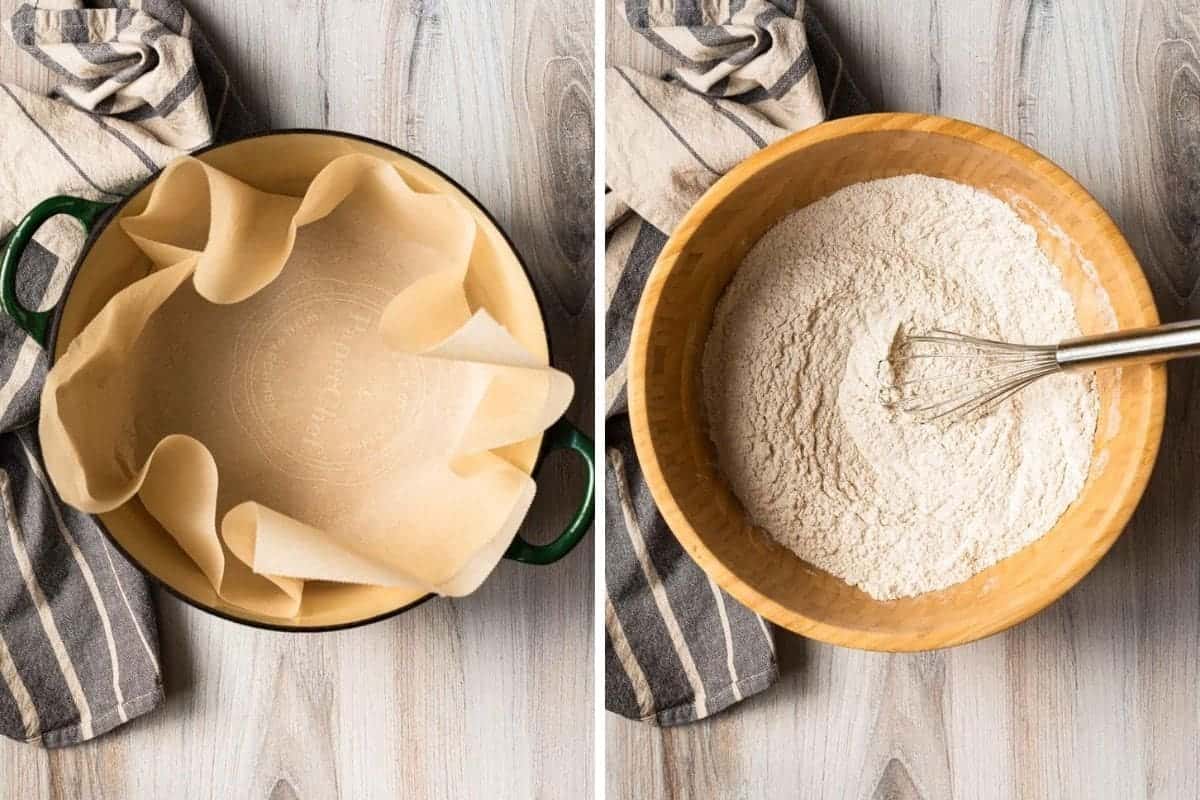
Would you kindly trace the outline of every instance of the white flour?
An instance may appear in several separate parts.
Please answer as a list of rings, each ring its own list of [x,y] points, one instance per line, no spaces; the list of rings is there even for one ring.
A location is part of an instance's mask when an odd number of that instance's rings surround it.
[[[806,560],[883,600],[909,596],[959,583],[1047,533],[1080,491],[1089,472],[1099,399],[1091,376],[1055,375],[1039,381],[989,413],[955,423],[923,423],[880,403],[879,362],[886,359],[899,331],[938,327],[1015,342],[1050,343],[1081,334],[1059,272],[1037,246],[1036,234],[1004,202],[970,187],[924,176],[904,176],[850,186],[782,220],[751,250],[719,303],[702,362],[705,400],[720,468],[755,523]]]

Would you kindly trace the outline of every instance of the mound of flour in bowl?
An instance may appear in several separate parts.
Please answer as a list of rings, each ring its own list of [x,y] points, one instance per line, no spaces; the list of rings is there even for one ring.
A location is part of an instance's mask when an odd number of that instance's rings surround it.
[[[703,389],[719,467],[755,524],[808,561],[883,600],[915,595],[959,583],[1047,533],[1079,493],[1089,473],[1099,399],[1091,376],[1061,374],[1042,379],[999,406],[960,421],[925,423],[881,403],[879,369],[900,333],[939,327],[985,337],[1042,345],[1081,334],[1059,272],[1038,247],[1036,235],[1003,201],[969,186],[915,174],[850,186],[783,219],[751,249],[720,301],[703,357]]]

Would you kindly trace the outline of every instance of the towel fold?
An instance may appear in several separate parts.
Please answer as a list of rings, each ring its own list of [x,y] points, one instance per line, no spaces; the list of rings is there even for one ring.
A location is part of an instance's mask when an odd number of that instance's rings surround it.
[[[630,336],[638,302],[649,273],[671,230],[709,186],[748,155],[787,135],[827,119],[867,111],[866,101],[844,71],[842,59],[816,18],[799,0],[720,0],[711,4],[684,0],[626,0],[628,23],[679,64],[663,79],[621,67],[607,70],[606,340],[607,450],[606,549],[606,707],[615,713],[665,726],[704,718],[770,686],[778,676],[772,632],[766,622],[725,594],[685,553],[657,511],[637,463],[627,412],[625,387]]]
[[[156,707],[163,699],[153,598],[142,575],[113,548],[92,518],[62,503],[45,475],[35,431],[40,391],[47,369],[47,355],[7,317],[0,319],[0,562],[0,734],[50,747],[86,741]],[[254,130],[255,122],[232,89],[230,78],[184,7],[174,0],[113,0],[91,3],[68,0],[46,0],[18,8],[7,25],[14,43],[64,81],[49,98],[10,84],[0,84],[0,153],[0,241],[34,205],[58,193],[114,203],[172,159],[192,149]],[[74,266],[82,236],[74,222],[58,217],[42,227],[20,266],[19,293],[25,303],[45,308],[55,304]]]

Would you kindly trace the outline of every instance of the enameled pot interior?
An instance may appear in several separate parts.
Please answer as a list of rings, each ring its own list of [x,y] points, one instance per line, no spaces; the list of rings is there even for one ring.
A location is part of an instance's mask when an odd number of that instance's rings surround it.
[[[1063,174],[1011,158],[999,142],[982,143],[922,130],[858,130],[792,148],[772,148],[725,179],[737,187],[699,214],[701,202],[671,239],[655,271],[667,274],[652,307],[640,309],[651,320],[645,332],[645,367],[630,378],[643,384],[631,394],[642,410],[634,415],[641,458],[652,457],[663,477],[654,494],[680,539],[706,570],[743,602],[779,624],[815,638],[872,649],[915,650],[967,641],[1010,626],[1050,603],[1080,578],[1107,551],[1141,494],[1161,433],[1164,378],[1160,367],[1134,367],[1105,375],[1099,384],[1101,412],[1090,476],[1080,497],[1045,537],[964,583],[914,598],[882,603],[804,561],[752,526],[720,475],[708,433],[698,379],[699,363],[717,300],[748,249],[785,215],[851,183],[916,172],[974,185],[1008,201],[1038,233],[1040,245],[1062,270],[1084,333],[1107,329],[1095,285],[1108,295],[1122,328],[1155,324],[1158,318],[1139,266],[1103,211],[1080,201],[1081,190]]]
[[[428,166],[383,146],[359,139],[320,133],[283,133],[247,139],[211,149],[198,158],[260,189],[300,196],[314,176],[335,157],[360,152],[393,161],[417,191],[433,191],[456,197],[475,215],[479,230],[466,281],[467,296],[473,308],[484,306],[536,357],[548,359],[548,343],[540,308],[520,260],[499,229],[470,197]],[[286,621],[258,615],[221,601],[197,566],[135,499],[117,510],[99,516],[103,524],[122,549],[147,572],[186,599],[233,619],[258,624],[304,629],[348,625],[385,615],[419,601],[423,595],[406,590],[316,582],[307,585],[300,617]],[[98,236],[77,269],[60,316],[53,356],[57,357],[115,293],[148,274],[151,265],[113,219]],[[542,439],[536,437],[498,451],[526,472],[532,471]],[[133,216],[145,209],[153,184],[136,193],[120,211],[118,217]]]

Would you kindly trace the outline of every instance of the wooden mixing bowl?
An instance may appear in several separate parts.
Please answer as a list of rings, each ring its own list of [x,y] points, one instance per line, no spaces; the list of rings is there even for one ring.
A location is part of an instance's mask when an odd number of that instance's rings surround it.
[[[850,184],[916,172],[974,186],[1007,201],[1038,233],[1040,246],[1062,271],[1084,334],[1108,329],[1098,301],[1097,284],[1105,291],[1122,329],[1159,323],[1150,289],[1128,244],[1100,205],[1061,168],[1013,139],[962,121],[914,114],[872,114],[827,123],[789,137],[753,155],[719,180],[686,215],[667,243],[648,280],[633,329],[629,378],[630,417],[637,451],[653,496],[673,532],[698,564],[739,601],[775,623],[805,636],[845,646],[886,651],[919,651],[970,642],[1005,629],[1035,614],[1065,593],[1095,565],[1120,534],[1144,490],[1157,452],[1164,418],[1166,375],[1163,366],[1135,367],[1101,374],[1099,420],[1090,475],[1079,497],[1045,536],[962,584],[912,598],[883,602],[812,566],[753,527],[717,469],[698,380],[702,353],[717,301],[748,250],[782,217]]]

